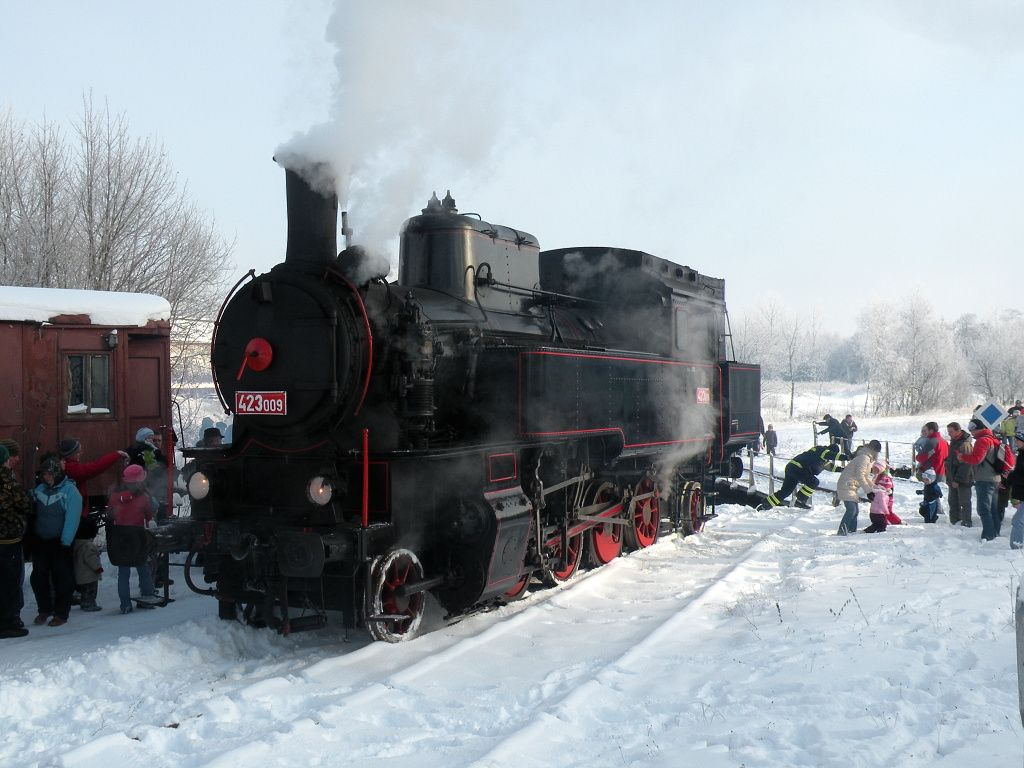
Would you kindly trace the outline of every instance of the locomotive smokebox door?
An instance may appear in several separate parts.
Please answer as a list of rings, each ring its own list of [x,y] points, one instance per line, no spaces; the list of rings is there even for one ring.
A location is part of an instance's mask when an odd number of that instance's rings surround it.
[[[721,363],[723,390],[722,406],[723,440],[726,447],[736,447],[750,442],[760,434],[761,428],[760,406],[761,394],[760,388],[761,376],[760,366],[733,362]]]

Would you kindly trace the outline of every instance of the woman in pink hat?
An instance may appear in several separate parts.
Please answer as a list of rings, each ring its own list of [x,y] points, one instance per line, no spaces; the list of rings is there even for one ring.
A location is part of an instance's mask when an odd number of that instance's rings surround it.
[[[122,473],[122,486],[111,494],[108,504],[115,525],[144,527],[152,520],[158,504],[145,488],[146,471],[140,465],[130,464]],[[118,591],[121,613],[126,614],[133,611],[130,590],[131,566],[118,566]],[[140,593],[143,597],[157,598],[148,565],[136,567],[139,579]]]

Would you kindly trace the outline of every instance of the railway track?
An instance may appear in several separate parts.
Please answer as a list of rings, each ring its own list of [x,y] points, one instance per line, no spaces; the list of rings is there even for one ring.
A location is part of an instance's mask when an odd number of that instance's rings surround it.
[[[786,517],[759,523],[757,530],[732,530],[716,533],[680,562],[681,540],[675,538],[586,574],[580,581],[550,594],[539,593],[490,624],[486,615],[466,621],[470,633],[435,632],[407,646],[374,646],[334,660],[324,661],[287,681],[293,690],[276,692],[308,704],[314,695],[318,704],[314,715],[308,706],[295,717],[275,721],[270,732],[257,726],[247,742],[221,753],[211,765],[228,766],[243,760],[273,759],[283,765],[307,765],[323,752],[324,738],[343,746],[354,765],[415,759],[415,745],[424,740],[451,739],[450,763],[486,765],[514,753],[521,741],[539,737],[557,714],[576,697],[632,663],[650,647],[668,641],[679,626],[694,620],[709,603],[748,580],[767,550],[768,534],[785,532],[801,521]],[[651,587],[648,598],[625,603],[614,599],[623,585],[623,571],[631,571],[635,580]],[[399,657],[400,667],[353,683],[352,674],[362,675],[379,662]],[[439,634],[459,634],[455,641],[422,653],[415,647]],[[677,582],[665,581],[665,572],[689,573]],[[451,729],[452,720],[459,722],[458,733]],[[437,755],[436,742],[428,752]]]
[[[313,765],[326,743],[360,756],[353,764],[384,762],[384,744],[413,745],[422,739],[450,738],[459,744],[460,764],[489,759],[533,733],[531,722],[549,719],[579,690],[600,684],[650,646],[670,638],[676,626],[691,620],[724,589],[748,580],[768,538],[801,523],[788,515],[758,520],[736,515],[725,525],[697,538],[667,537],[654,546],[581,574],[563,586],[531,593],[523,601],[437,629],[408,644],[342,643],[337,636],[321,643],[256,637],[255,647],[276,646],[271,653],[239,658],[228,673],[214,662],[211,675],[196,674],[180,663],[162,671],[156,657],[135,658],[147,645],[145,637],[118,651],[126,665],[145,663],[147,694],[118,699],[98,680],[95,697],[73,703],[75,712],[101,713],[101,724],[61,747],[45,738],[46,721],[61,718],[64,705],[54,698],[52,711],[36,717],[41,750],[32,760],[60,759],[67,765],[94,765],[89,756],[99,750],[131,764],[164,765],[196,763],[198,743],[203,744],[201,764],[232,765],[252,755],[280,764]],[[249,630],[211,621],[198,627],[206,645],[226,631],[247,639]],[[157,758],[145,758],[145,742],[154,737],[164,742]],[[468,737],[451,731],[462,710]],[[473,670],[473,684],[465,689],[466,670]],[[497,701],[505,711],[493,711]]]

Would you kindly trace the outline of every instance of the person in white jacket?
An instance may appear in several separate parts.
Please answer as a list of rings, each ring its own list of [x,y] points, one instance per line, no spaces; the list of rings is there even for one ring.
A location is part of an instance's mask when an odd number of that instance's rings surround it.
[[[881,450],[881,444],[875,439],[857,449],[852,459],[842,471],[837,482],[837,498],[844,503],[845,511],[837,535],[843,536],[857,532],[860,492],[864,492],[869,500],[873,498],[873,482],[870,471]]]

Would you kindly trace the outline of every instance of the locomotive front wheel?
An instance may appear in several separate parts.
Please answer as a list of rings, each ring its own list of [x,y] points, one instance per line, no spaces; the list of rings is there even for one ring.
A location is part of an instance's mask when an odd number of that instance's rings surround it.
[[[660,523],[660,508],[659,497],[656,492],[655,495],[637,502],[633,508],[632,524],[627,531],[629,545],[636,550],[648,547],[655,543],[659,535]],[[641,495],[657,491],[654,481],[648,477],[639,482],[635,489],[635,495]]]
[[[370,578],[367,586],[365,623],[371,636],[376,640],[395,643],[411,639],[416,636],[424,614],[426,592],[420,592],[407,596],[398,595],[399,588],[406,584],[421,581],[424,577],[423,567],[415,553],[406,549],[396,549],[375,561],[370,570]]]
[[[622,550],[624,530],[625,526],[615,522],[603,523],[589,530],[591,558],[595,565],[604,565],[618,557]],[[613,483],[605,482],[596,487],[588,501],[588,505],[613,501],[615,496]]]
[[[698,482],[690,482],[684,488],[681,501],[682,509],[682,515],[681,524],[684,535],[688,535],[700,532],[704,524],[705,500],[702,488]]]
[[[521,580],[499,598],[499,602],[507,604],[518,600],[526,595],[532,577],[532,573],[528,573],[523,576]]]
[[[573,577],[578,569],[581,559],[583,547],[583,533],[568,538],[568,550],[565,559],[565,567],[559,568],[556,564],[555,568],[546,569],[543,576],[544,583],[549,586],[554,586],[569,580]],[[556,562],[561,561],[561,547],[559,542],[549,546],[549,553]]]

